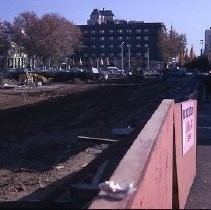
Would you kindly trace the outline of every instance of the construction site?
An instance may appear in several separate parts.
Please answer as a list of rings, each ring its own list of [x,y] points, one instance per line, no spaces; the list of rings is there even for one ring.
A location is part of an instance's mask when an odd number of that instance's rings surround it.
[[[184,77],[170,77],[165,80],[146,80],[142,78],[113,80],[104,82],[74,80],[67,82],[53,82],[47,79],[26,73],[21,81],[5,80],[0,90],[0,131],[1,135],[0,150],[1,155],[0,164],[0,208],[3,209],[8,207],[25,209],[34,208],[38,205],[47,207],[62,209],[73,207],[86,208],[91,199],[99,190],[96,186],[101,182],[107,180],[116,166],[132,143],[128,138],[131,135],[136,135],[136,128],[142,128],[164,98],[171,98],[178,100],[185,96],[196,87],[196,79],[192,74]],[[82,182],[89,182],[89,188],[78,185]]]

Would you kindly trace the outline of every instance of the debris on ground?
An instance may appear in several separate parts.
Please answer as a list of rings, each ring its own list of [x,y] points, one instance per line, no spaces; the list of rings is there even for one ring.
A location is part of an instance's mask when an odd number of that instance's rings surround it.
[[[110,198],[117,200],[119,200],[123,199],[129,195],[130,195],[137,189],[132,185],[134,185],[133,183],[121,185],[121,186],[117,183],[113,181],[106,181],[106,182],[99,184],[99,188]]]

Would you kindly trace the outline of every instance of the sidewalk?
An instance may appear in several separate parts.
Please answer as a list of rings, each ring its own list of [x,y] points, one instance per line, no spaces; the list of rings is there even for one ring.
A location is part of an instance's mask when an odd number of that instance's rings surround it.
[[[203,101],[199,110],[198,109],[197,130],[197,172],[196,177],[192,186],[186,205],[185,209],[211,209],[211,103],[209,103],[209,104],[205,102],[205,98],[203,98]]]

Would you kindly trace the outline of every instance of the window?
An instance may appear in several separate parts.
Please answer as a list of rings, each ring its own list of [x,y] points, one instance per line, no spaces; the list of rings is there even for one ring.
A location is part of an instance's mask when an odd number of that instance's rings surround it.
[[[118,33],[122,34],[123,32],[124,31],[120,29],[119,28]]]
[[[141,53],[136,53],[136,56],[141,56]]]
[[[100,33],[103,34],[104,34],[104,30],[100,30]]]
[[[109,30],[109,33],[112,34],[113,34],[113,30]]]
[[[144,44],[144,47],[147,48],[148,48],[148,44]]]
[[[91,41],[95,41],[95,37],[91,37]]]
[[[100,45],[100,48],[103,49],[105,48],[105,45]]]
[[[88,54],[86,53],[85,52],[84,57],[88,57]]]
[[[146,58],[148,57],[148,53],[146,52],[144,55],[145,59]]]
[[[100,40],[103,41],[105,40],[105,37],[100,37]]]
[[[136,36],[136,40],[140,40],[141,38],[141,36]]]
[[[102,53],[100,54],[102,58],[103,57],[105,56],[105,53]]]
[[[93,57],[95,57],[95,53],[94,53],[90,55]]]
[[[95,34],[95,30],[93,30],[92,29],[91,34]]]
[[[113,45],[109,45],[109,48],[113,48],[114,46]]]
[[[140,29],[136,29],[136,33],[139,33],[140,35],[141,31]]]
[[[86,34],[89,32],[86,30],[84,30],[83,33]]]
[[[109,40],[113,40],[114,38],[113,37],[109,37]]]
[[[127,36],[126,38],[127,40],[131,40],[131,37]]]
[[[91,45],[91,48],[94,49],[95,49],[95,45]]]
[[[148,36],[144,36],[144,40],[147,41],[148,40]]]
[[[147,33],[148,33],[148,29],[145,29],[144,32]]]
[[[113,57],[113,53],[109,53],[109,56],[112,57]]]
[[[118,40],[122,40],[122,37],[120,36],[119,35]]]
[[[131,33],[133,31],[131,29],[127,29],[126,31],[127,33]]]
[[[139,48],[142,46],[139,44],[137,44],[136,47]]]

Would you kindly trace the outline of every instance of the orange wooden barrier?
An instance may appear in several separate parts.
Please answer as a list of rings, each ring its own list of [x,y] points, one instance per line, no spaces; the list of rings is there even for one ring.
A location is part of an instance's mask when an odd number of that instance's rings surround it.
[[[161,209],[184,208],[188,195],[196,173],[196,124],[197,104],[195,100],[189,100],[188,103],[184,102],[185,103],[174,104],[174,101],[166,98],[160,105],[135,140],[114,172],[110,179],[121,185],[128,184],[134,181],[134,184],[137,189],[133,194],[121,200],[112,200],[105,196],[104,192],[101,191],[92,202],[88,208],[92,209]],[[185,134],[187,138],[191,137],[194,143],[187,142],[187,144],[183,145],[183,135]],[[188,111],[182,113],[182,106],[184,110]],[[192,120],[190,125],[188,120]],[[186,124],[186,127],[181,126]],[[191,104],[193,107],[189,108]]]
[[[195,100],[190,100],[181,103],[175,104],[174,109],[174,120],[175,140],[174,145],[175,145],[174,149],[175,151],[174,161],[176,169],[175,171],[175,175],[174,177],[178,180],[174,180],[175,186],[174,190],[176,190],[179,198],[175,198],[174,203],[174,207],[177,208],[183,209],[185,206],[189,192],[193,182],[196,175],[196,138],[197,110],[197,101]],[[193,118],[188,121],[191,123],[190,120],[194,120],[192,122],[192,127],[193,131],[192,138],[193,143],[190,148],[186,151],[184,143],[186,137],[182,135],[188,135],[189,135],[191,131],[187,131],[189,125],[187,121],[185,125],[182,118],[183,117],[182,110],[182,104],[187,104],[187,107],[193,107],[193,113],[187,113],[187,115],[192,115]],[[184,130],[184,134],[183,134],[183,130]],[[184,128],[183,126],[184,123]]]

